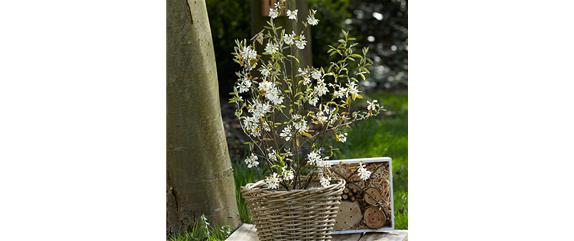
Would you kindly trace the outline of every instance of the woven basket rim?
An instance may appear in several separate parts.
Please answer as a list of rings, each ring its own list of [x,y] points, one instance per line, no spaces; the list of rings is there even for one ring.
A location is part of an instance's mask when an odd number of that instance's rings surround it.
[[[317,192],[322,192],[326,190],[333,189],[337,189],[345,185],[345,179],[334,178],[330,180],[331,184],[325,187],[321,186],[317,186],[309,187],[306,189],[292,189],[288,191],[283,188],[281,189],[269,189],[264,179],[254,183],[249,183],[241,187],[241,193],[257,193],[263,196],[267,194],[271,195],[284,194],[290,193],[291,194],[298,193],[302,193],[311,194]]]

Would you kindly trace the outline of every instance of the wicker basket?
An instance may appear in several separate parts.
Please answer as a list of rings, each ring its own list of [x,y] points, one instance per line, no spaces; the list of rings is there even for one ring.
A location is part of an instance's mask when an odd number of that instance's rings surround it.
[[[257,230],[257,233],[260,241],[273,240],[329,240],[332,238],[331,234],[334,228],[336,215],[339,211],[338,208],[343,190],[345,186],[345,181],[340,179],[334,179],[328,187],[317,186],[302,190],[296,190],[284,191],[278,190],[270,191],[263,180],[256,183],[250,183],[240,189],[243,197],[246,201],[251,214],[251,219]]]

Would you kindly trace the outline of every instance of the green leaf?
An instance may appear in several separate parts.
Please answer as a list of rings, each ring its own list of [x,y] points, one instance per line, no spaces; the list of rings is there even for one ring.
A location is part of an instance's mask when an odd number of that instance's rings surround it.
[[[310,133],[305,132],[301,132],[301,134],[306,136],[312,138],[312,135],[308,134]]]
[[[299,63],[301,62],[296,58],[297,57],[290,55],[288,55],[286,56],[294,59]]]

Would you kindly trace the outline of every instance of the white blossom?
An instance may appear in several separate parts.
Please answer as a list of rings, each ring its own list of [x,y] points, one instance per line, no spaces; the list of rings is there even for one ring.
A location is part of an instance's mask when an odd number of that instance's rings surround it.
[[[266,81],[262,81],[259,86],[259,90],[263,92],[266,98],[270,100],[274,105],[279,105],[283,102],[284,98],[285,97],[280,96],[280,93],[274,82]]]
[[[289,19],[296,19],[298,11],[297,9],[293,11],[287,10],[287,14],[289,17]]]
[[[324,178],[326,177],[322,176],[321,175],[320,182],[323,187],[326,187],[330,185],[330,181],[331,179],[330,177]]]
[[[275,106],[279,105],[283,103],[284,97],[279,95],[279,93],[277,89],[275,88],[267,97]]]
[[[266,113],[270,111],[270,105],[267,103],[262,103],[258,100],[255,100],[255,102],[249,105],[249,112],[252,113],[253,113],[253,117],[258,120],[265,116]]]
[[[285,180],[292,180],[294,177],[294,172],[291,170],[287,170],[287,167],[284,167],[283,169],[282,176],[283,176]]]
[[[368,101],[367,102],[368,104],[367,109],[370,110],[376,111],[376,104],[377,100],[374,100],[372,103]]]
[[[272,173],[274,174],[270,177],[267,177],[265,181],[269,188],[272,189],[277,189],[278,187],[278,182],[279,182],[277,177],[277,173]]]
[[[311,105],[316,106],[317,103],[319,99],[320,98],[317,97],[310,99],[309,102]]]
[[[261,135],[260,128],[259,130],[258,122],[259,118],[251,117],[246,117],[244,120],[244,128],[248,131],[251,136],[256,136],[256,137]]]
[[[319,112],[317,115],[317,119],[321,122],[326,122],[328,118],[325,116],[324,116],[322,112]]]
[[[274,150],[270,151],[268,154],[268,158],[271,160],[276,162],[277,160],[276,151]]]
[[[252,47],[250,46],[246,46],[248,47],[243,48],[240,54],[243,59],[247,61],[254,59],[256,59],[257,55],[257,54],[256,50],[252,49]]]
[[[294,43],[294,39],[296,35],[293,30],[292,33],[293,34],[284,34],[283,38],[284,38],[285,43],[288,45],[292,45]]]
[[[285,127],[280,135],[282,137],[287,141],[291,140],[292,136],[290,129],[292,127],[289,125]]]
[[[263,68],[259,70],[262,75],[266,77],[270,75],[270,71],[269,68],[265,67],[263,67]]]
[[[367,171],[362,164],[362,160],[359,164],[358,173],[359,171],[359,176],[362,180],[366,180],[370,177],[371,173],[371,171]]]
[[[265,93],[270,92],[275,86],[273,82],[268,81],[264,81],[259,84],[259,90]]]
[[[281,3],[280,2],[276,2],[275,4],[275,8],[278,9],[282,8],[281,7]]]
[[[326,160],[322,160],[317,163],[318,167],[323,168],[330,168],[332,164]],[[325,157],[325,159],[328,159],[328,157]]]
[[[249,156],[245,161],[247,165],[248,163],[248,168],[257,167],[259,165],[258,158],[257,156],[252,153],[251,156]]]
[[[308,18],[307,19],[309,24],[314,26],[318,24],[319,20],[315,18],[314,14],[315,14],[317,10],[313,10],[311,9],[312,14],[308,16]]]
[[[298,130],[300,132],[305,131],[307,128],[307,121],[303,119],[300,121],[297,120],[301,117],[298,115],[296,115],[296,117],[300,117],[295,120],[297,122],[293,122],[293,124],[296,130]]]
[[[314,71],[313,69],[312,76],[313,78],[317,80],[319,80],[321,78],[321,74],[320,70],[315,69]]]
[[[276,10],[278,9],[273,9],[272,7],[269,11],[269,16],[273,19],[277,18],[279,14],[280,13]]]
[[[311,79],[307,76],[303,76],[304,82],[303,80],[303,84],[308,85],[311,83]]]
[[[249,91],[249,89],[251,85],[251,81],[247,78],[238,79],[240,80],[240,83],[238,85],[239,89],[239,93],[243,93]]]
[[[285,148],[285,153],[282,153],[287,157],[293,156],[293,154],[291,153],[289,148]]]
[[[344,96],[344,92],[339,91],[335,91],[334,94],[335,98],[342,98]]]
[[[318,96],[320,96],[324,95],[329,92],[327,88],[325,83],[321,83],[317,85],[314,90],[316,91]]]
[[[300,37],[299,39],[295,40],[295,45],[296,43],[297,48],[302,49],[304,49],[305,46],[307,41],[305,39],[304,41],[305,37],[304,35],[300,35],[299,37]]]
[[[270,54],[272,55],[276,53],[277,51],[277,45],[276,45],[273,43],[267,43],[266,48],[265,46],[265,51]]]
[[[308,161],[306,162],[310,165],[317,165],[323,160],[317,150],[315,150],[313,151],[307,155]]]
[[[338,141],[342,142],[342,143],[346,142],[347,137],[345,137],[349,134],[347,133],[342,133],[337,135],[338,139]]]
[[[352,82],[351,82],[348,90],[347,93],[346,97],[348,97],[349,94],[358,94],[359,91],[358,91],[356,83]]]

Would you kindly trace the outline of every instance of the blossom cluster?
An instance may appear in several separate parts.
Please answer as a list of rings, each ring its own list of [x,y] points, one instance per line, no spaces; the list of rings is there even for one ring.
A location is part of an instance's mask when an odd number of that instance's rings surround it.
[[[240,119],[240,125],[251,141],[244,143],[250,146],[251,154],[244,160],[249,168],[265,168],[271,171],[269,176],[265,177],[265,182],[270,189],[287,188],[303,188],[313,180],[318,180],[322,186],[329,186],[333,174],[327,170],[331,167],[330,156],[324,147],[325,139],[334,137],[335,141],[346,143],[348,134],[342,131],[355,121],[362,120],[379,113],[380,107],[375,100],[368,102],[367,113],[357,112],[349,113],[351,102],[361,97],[358,82],[368,72],[365,67],[373,63],[366,57],[367,49],[363,49],[363,55],[353,53],[353,46],[347,32],[343,31],[344,39],[339,40],[340,45],[336,47],[332,46],[329,53],[339,55],[341,61],[331,63],[328,69],[299,65],[298,52],[308,46],[304,30],[299,33],[294,31],[286,32],[274,24],[273,20],[279,17],[285,8],[288,20],[297,21],[299,14],[298,9],[289,9],[290,1],[280,0],[270,10],[270,18],[268,30],[261,31],[252,38],[253,42],[236,40],[234,59],[243,69],[237,73],[238,78],[230,102],[237,104],[236,116]],[[306,27],[318,25],[317,10],[311,9],[302,24]],[[359,170],[361,178],[366,179],[371,173],[360,165]],[[255,46],[258,43],[264,48],[263,57],[257,53]],[[352,66],[357,66],[354,72],[350,70]],[[358,63],[350,65],[353,61]]]
[[[371,171],[366,170],[364,166],[362,164],[362,160],[359,164],[358,173],[359,173],[359,177],[363,180],[365,180],[369,178],[371,174]]]

